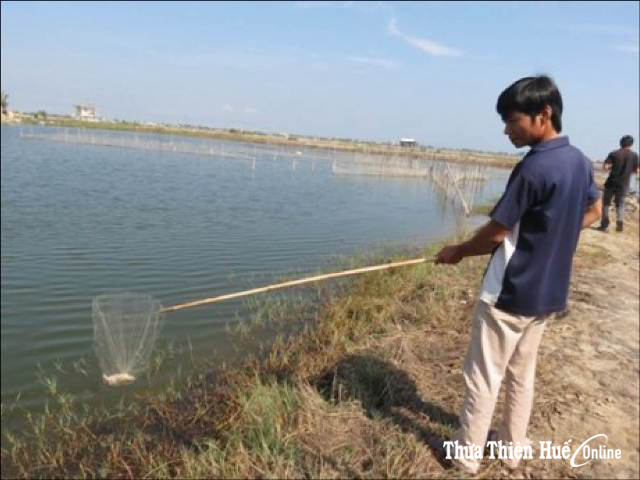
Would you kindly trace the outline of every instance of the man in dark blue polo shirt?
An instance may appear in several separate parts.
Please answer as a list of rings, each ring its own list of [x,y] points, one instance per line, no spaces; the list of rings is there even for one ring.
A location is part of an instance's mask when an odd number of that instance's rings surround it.
[[[458,430],[452,440],[462,446],[478,446],[483,452],[501,383],[505,380],[506,400],[501,424],[497,432],[492,432],[488,439],[507,445],[529,447],[526,432],[533,402],[533,389],[537,352],[548,314],[566,309],[572,262],[581,229],[592,224],[600,217],[601,207],[590,161],[576,148],[571,146],[567,137],[561,136],[562,98],[554,82],[547,76],[522,78],[504,90],[498,99],[497,110],[505,124],[504,132],[517,148],[529,146],[530,150],[512,171],[504,193],[490,214],[490,221],[465,242],[443,248],[436,257],[437,263],[456,264],[464,257],[491,253],[476,307],[470,344],[464,366],[466,393]],[[453,462],[473,474],[479,469],[479,460],[462,456]],[[504,459],[511,468],[517,466],[520,458]]]

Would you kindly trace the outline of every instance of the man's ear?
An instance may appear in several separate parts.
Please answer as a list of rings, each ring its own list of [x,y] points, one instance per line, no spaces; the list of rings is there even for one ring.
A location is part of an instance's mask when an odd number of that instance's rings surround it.
[[[542,122],[543,124],[551,121],[551,119],[553,112],[551,106],[547,105],[546,104],[540,113],[540,114],[542,118]]]

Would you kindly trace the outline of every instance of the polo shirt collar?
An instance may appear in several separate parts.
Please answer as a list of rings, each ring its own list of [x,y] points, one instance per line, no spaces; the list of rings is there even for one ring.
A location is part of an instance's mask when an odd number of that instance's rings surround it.
[[[537,152],[544,151],[570,145],[569,144],[569,140],[568,136],[560,136],[540,143],[532,147],[531,150]]]

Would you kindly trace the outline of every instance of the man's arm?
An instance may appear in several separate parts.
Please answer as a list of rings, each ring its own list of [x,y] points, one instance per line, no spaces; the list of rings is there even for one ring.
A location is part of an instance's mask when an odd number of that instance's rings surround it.
[[[536,200],[538,193],[538,185],[525,175],[521,174],[519,170],[514,169],[509,179],[505,191],[490,214],[490,220],[483,226],[468,240],[459,244],[445,247],[437,254],[435,259],[436,263],[456,264],[464,257],[480,255],[491,253],[497,246],[501,244],[508,233],[517,223],[525,212]]]
[[[602,211],[602,199],[598,198],[593,204],[588,207],[583,217],[582,224],[582,228],[586,228],[590,226],[597,221],[601,217]]]
[[[465,257],[487,254],[492,252],[495,247],[501,243],[510,230],[493,220],[491,220],[482,227],[468,240],[460,244],[444,247],[436,256],[436,263],[456,264]]]

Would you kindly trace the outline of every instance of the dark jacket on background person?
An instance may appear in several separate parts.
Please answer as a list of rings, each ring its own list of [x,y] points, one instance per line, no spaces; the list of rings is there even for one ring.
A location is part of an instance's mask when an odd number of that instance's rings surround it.
[[[604,163],[612,166],[608,177],[604,184],[605,188],[613,190],[622,190],[628,187],[631,175],[638,167],[638,154],[629,149],[621,148],[610,153]]]

